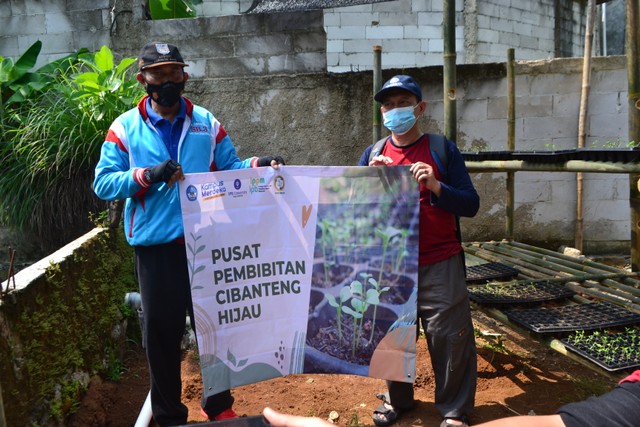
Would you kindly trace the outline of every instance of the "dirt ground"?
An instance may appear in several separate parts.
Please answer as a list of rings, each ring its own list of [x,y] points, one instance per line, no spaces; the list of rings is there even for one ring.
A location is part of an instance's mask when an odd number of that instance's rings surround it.
[[[509,328],[478,310],[473,310],[474,326],[479,331],[499,336],[478,335],[478,383],[475,414],[471,420],[473,424],[516,414],[549,414],[563,404],[608,391],[625,372],[612,375],[586,368],[585,365],[555,351],[531,337],[528,333]],[[234,389],[235,409],[240,415],[259,415],[265,406],[297,415],[316,416],[326,419],[333,410],[338,414],[336,425],[353,427],[373,425],[371,413],[380,402],[374,395],[384,389],[384,380],[349,375],[299,374],[248,385]],[[126,355],[126,371],[121,381],[115,383],[94,379],[79,409],[68,425],[72,427],[89,426],[130,427],[134,425],[149,389],[149,383],[145,357],[141,348],[134,348]],[[398,421],[397,426],[439,426],[440,417],[433,403],[434,381],[425,341],[421,339],[418,344],[416,392],[417,406]],[[190,349],[185,354],[183,361],[183,402],[189,407],[189,424],[205,423],[199,409],[202,386],[197,355]]]

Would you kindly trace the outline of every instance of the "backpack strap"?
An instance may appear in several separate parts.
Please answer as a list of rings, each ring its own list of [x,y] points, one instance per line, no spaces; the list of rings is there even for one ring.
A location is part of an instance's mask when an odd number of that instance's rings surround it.
[[[432,156],[442,175],[442,176],[446,178],[448,161],[446,153],[445,140],[444,135],[438,134],[433,134],[429,133],[428,135],[430,143],[430,148]],[[383,151],[384,146],[389,137],[388,135],[376,142],[373,146],[369,156],[369,162]]]
[[[445,141],[444,135],[440,134],[433,134],[429,133],[428,136],[429,137],[431,154],[443,177],[446,179],[447,173],[448,160],[446,152]]]
[[[377,141],[373,146],[369,156],[369,162],[371,162],[373,158],[381,153],[387,140],[390,137],[388,136],[385,137]]]

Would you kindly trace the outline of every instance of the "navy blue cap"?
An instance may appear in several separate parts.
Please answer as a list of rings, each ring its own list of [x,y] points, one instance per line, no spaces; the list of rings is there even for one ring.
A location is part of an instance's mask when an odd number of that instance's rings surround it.
[[[411,93],[417,97],[418,101],[422,101],[422,94],[420,86],[417,83],[412,77],[405,75],[396,75],[384,83],[380,91],[375,94],[374,99],[378,102],[382,102],[384,95],[391,90],[396,89],[400,89],[405,90]]]

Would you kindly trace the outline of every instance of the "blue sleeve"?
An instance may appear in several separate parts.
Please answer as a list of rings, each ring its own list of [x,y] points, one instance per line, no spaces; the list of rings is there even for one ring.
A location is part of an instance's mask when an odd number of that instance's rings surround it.
[[[97,196],[101,199],[110,201],[129,198],[142,189],[139,183],[134,180],[134,170],[130,170],[129,158],[128,154],[120,149],[117,144],[109,141],[105,141],[101,149],[101,155],[95,170],[95,176],[93,184],[93,188]]]
[[[472,182],[461,153],[455,144],[447,139],[447,165],[446,182],[441,182],[441,192],[439,197],[432,194],[431,199],[431,203],[458,216],[467,217],[472,217],[476,215],[479,209],[479,196]]]
[[[369,158],[371,151],[373,148],[373,144],[368,147],[365,150],[361,156],[357,164],[357,166],[368,166],[369,164]]]
[[[231,139],[227,134],[216,144],[214,161],[219,170],[228,170],[250,168],[251,166],[251,161],[255,158],[252,157],[242,160],[237,156],[235,148]]]

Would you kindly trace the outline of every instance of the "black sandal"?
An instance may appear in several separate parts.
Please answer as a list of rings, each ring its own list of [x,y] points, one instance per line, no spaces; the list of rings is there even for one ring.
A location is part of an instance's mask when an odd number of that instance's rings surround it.
[[[466,419],[452,418],[445,418],[440,425],[440,427],[469,427],[467,422]],[[459,421],[463,424],[454,424],[449,422],[449,420],[454,420]]]
[[[389,396],[387,392],[383,394],[377,394],[376,397],[384,401],[374,411],[372,416],[374,424],[379,427],[386,427],[391,425],[395,423],[399,418],[404,411],[398,408],[394,408],[389,402]],[[385,417],[381,419],[381,415]]]

